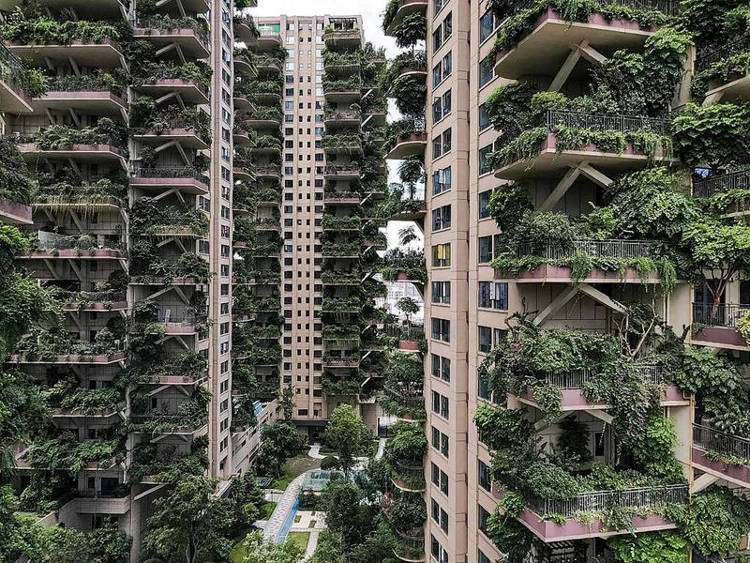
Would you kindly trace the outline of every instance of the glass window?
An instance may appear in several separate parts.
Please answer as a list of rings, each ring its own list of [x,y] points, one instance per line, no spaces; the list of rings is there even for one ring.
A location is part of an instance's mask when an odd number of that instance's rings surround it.
[[[493,257],[492,244],[492,236],[484,236],[478,238],[479,259],[479,263],[490,263]]]
[[[450,281],[431,282],[431,302],[438,304],[450,304]]]
[[[479,106],[479,130],[482,131],[489,128],[492,124],[489,114],[487,110],[486,103]]]
[[[478,306],[481,308],[490,308],[500,310],[507,310],[508,306],[508,284],[505,282],[491,282],[483,281],[479,283],[479,295]]]
[[[451,182],[452,176],[451,167],[447,167],[447,168],[440,170],[434,172],[432,177],[433,183],[433,196],[451,190]]]
[[[495,56],[491,54],[484,59],[480,62],[479,69],[479,87],[482,87],[494,79],[494,72]]]
[[[450,52],[445,55],[442,61],[442,78],[443,80],[450,76],[452,72],[452,53]]]
[[[479,219],[490,217],[490,213],[489,204],[491,196],[492,190],[487,190],[479,193],[478,199],[479,203]]]
[[[442,341],[447,343],[450,342],[450,321],[445,319],[433,318],[431,319],[432,325],[432,338],[438,340]]]
[[[487,524],[490,513],[486,510],[480,505],[478,505],[478,527],[486,536],[487,532]]]
[[[488,556],[485,555],[482,551],[478,549],[477,552],[477,559],[478,563],[491,563],[491,561]]]
[[[490,8],[480,19],[480,42],[483,42],[491,36],[495,28],[495,20],[493,11]]]
[[[432,227],[433,231],[437,231],[450,228],[451,224],[451,205],[446,205],[432,210]]]
[[[479,338],[479,351],[483,353],[489,353],[492,348],[492,330],[490,327],[478,326]]]
[[[494,145],[490,144],[486,146],[479,149],[479,171],[480,175],[488,174],[493,171],[493,166],[491,156],[493,152],[493,146]]]
[[[478,460],[478,482],[481,487],[487,491],[491,491],[491,470],[489,466],[480,460]]]

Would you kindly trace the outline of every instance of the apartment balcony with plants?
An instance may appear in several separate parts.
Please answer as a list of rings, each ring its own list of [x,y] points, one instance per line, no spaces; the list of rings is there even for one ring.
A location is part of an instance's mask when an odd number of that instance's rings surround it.
[[[362,45],[362,31],[359,27],[356,18],[331,17],[328,22],[324,30],[324,40],[326,48],[332,51],[348,51],[355,50]]]

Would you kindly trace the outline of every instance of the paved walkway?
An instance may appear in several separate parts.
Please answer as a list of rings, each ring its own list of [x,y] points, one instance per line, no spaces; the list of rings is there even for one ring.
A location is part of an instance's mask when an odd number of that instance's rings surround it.
[[[309,533],[309,537],[304,559],[306,561],[312,557],[316,549],[320,533],[326,529],[325,518],[325,513],[320,511],[298,511],[296,518],[297,522],[293,523],[290,532],[305,532]]]
[[[311,445],[309,450],[307,454],[310,458],[321,460],[325,458],[326,456],[320,454],[321,445],[316,443]]]
[[[294,479],[288,486],[281,496],[275,508],[264,529],[264,537],[276,541],[279,533],[282,529],[296,501],[306,473],[304,473]]]

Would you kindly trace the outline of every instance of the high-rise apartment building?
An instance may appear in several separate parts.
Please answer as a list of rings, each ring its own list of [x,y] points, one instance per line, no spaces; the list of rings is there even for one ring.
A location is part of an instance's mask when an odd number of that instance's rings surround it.
[[[218,494],[225,494],[233,478],[245,470],[259,444],[260,424],[277,415],[275,397],[250,395],[247,374],[233,382],[233,236],[237,211],[233,203],[233,190],[244,195],[256,179],[241,150],[250,140],[243,124],[251,105],[245,94],[260,71],[235,51],[235,41],[249,45],[261,41],[251,16],[241,14],[230,0],[160,2],[66,1],[50,3],[4,2],[0,14],[0,102],[3,161],[10,163],[9,185],[31,179],[38,187],[14,199],[29,199],[30,206],[20,207],[4,202],[4,219],[21,225],[33,244],[16,262],[44,287],[54,291],[62,312],[55,320],[42,322],[21,339],[6,367],[20,370],[43,389],[52,409],[37,440],[16,445],[14,483],[29,511],[49,511],[43,521],[88,531],[112,523],[131,538],[131,561],[140,559],[143,526],[155,500],[169,491],[177,475],[205,474],[219,481]]]
[[[255,260],[251,295],[259,316],[276,341],[277,356],[250,359],[259,380],[272,388],[280,385],[291,402],[293,422],[317,437],[331,412],[339,402],[355,403],[373,429],[377,424],[377,409],[372,392],[378,354],[372,345],[375,339],[372,298],[380,286],[372,277],[378,251],[385,243],[372,212],[385,190],[385,174],[380,147],[385,116],[385,101],[376,84],[377,73],[385,56],[364,43],[361,17],[282,16],[257,18],[260,37],[250,48],[259,67],[270,66],[268,74],[258,76],[255,114],[250,121],[256,175],[264,174],[264,185],[273,185],[273,200],[260,199],[255,241],[248,254]],[[268,143],[274,150],[260,151]]]
[[[401,560],[448,562],[533,561],[558,562],[642,560],[647,542],[663,561],[674,555],[710,562],[738,556],[747,548],[745,521],[732,531],[731,542],[709,545],[701,540],[723,528],[716,515],[746,510],[747,463],[746,391],[749,281],[742,265],[749,252],[730,241],[745,232],[746,206],[735,199],[745,190],[747,155],[734,152],[741,128],[731,128],[724,144],[707,141],[707,131],[721,127],[716,115],[735,116],[746,100],[746,73],[732,65],[747,52],[746,29],[736,25],[742,2],[714,2],[616,1],[579,4],[557,1],[461,2],[453,0],[391,0],[382,27],[405,49],[392,64],[400,76],[390,91],[405,118],[395,123],[390,160],[424,157],[426,179],[425,251],[428,282],[425,292],[426,357],[424,383],[428,452],[424,463],[426,518],[423,555],[398,550]],[[728,377],[739,391],[725,394],[700,383],[700,377]],[[426,107],[409,107],[420,89],[404,83],[426,81]],[[684,514],[697,514],[708,527],[698,534]]]

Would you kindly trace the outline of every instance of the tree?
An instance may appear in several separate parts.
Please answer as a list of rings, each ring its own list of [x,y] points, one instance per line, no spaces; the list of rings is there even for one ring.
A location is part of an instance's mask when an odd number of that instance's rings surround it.
[[[352,546],[361,543],[375,528],[377,516],[380,510],[379,505],[369,501],[364,491],[355,483],[345,478],[336,478],[331,481],[324,490],[321,496],[321,505],[326,514],[326,523],[329,530],[334,534],[340,535],[343,547],[347,550]]]
[[[258,473],[278,478],[283,472],[283,466],[287,459],[303,452],[307,443],[306,437],[299,433],[290,422],[275,422],[262,427],[261,444],[255,463]]]
[[[341,404],[333,411],[325,433],[325,443],[337,452],[339,463],[344,472],[348,473],[354,464],[355,458],[365,452],[371,439],[371,433],[367,427],[351,405]]]
[[[302,560],[305,551],[299,546],[288,540],[282,544],[277,544],[273,541],[264,539],[262,532],[258,531],[247,536],[241,543],[243,555],[239,558],[240,563],[297,563]]]
[[[232,499],[234,501],[236,510],[236,529],[245,528],[253,522],[259,519],[261,506],[265,503],[264,494],[258,485],[256,475],[253,469],[245,472],[242,476],[236,479],[232,489],[233,490]]]
[[[396,306],[406,316],[407,324],[410,334],[411,324],[411,315],[418,313],[420,309],[419,303],[410,297],[404,297],[399,299]]]
[[[153,515],[147,520],[147,528],[144,538],[144,551],[146,557],[154,557],[165,563],[193,563],[216,560],[226,560],[231,548],[231,541],[228,537],[233,525],[233,502],[229,499],[215,497],[216,482],[204,476],[189,476],[177,484],[175,488],[165,496],[155,501]]]

